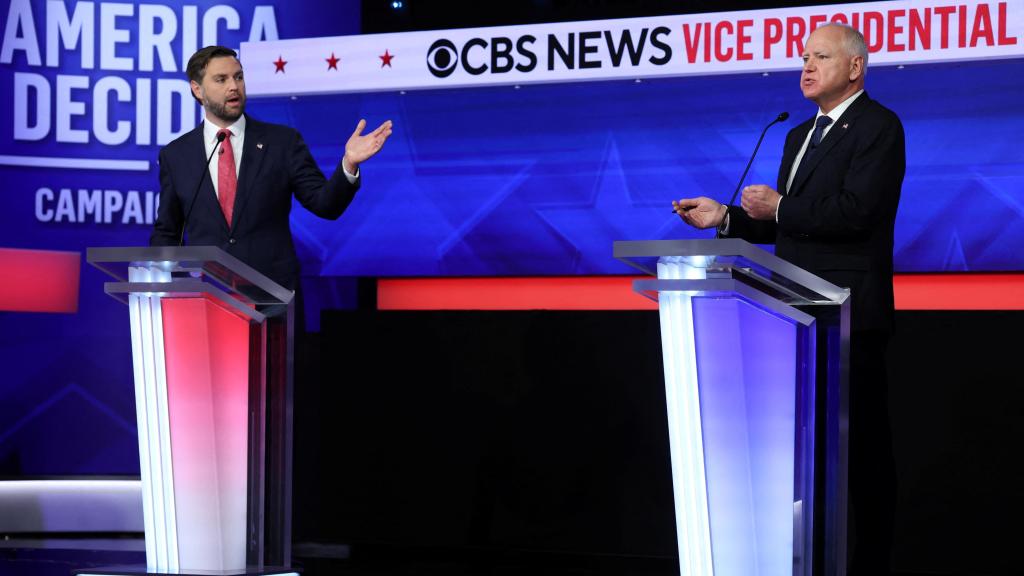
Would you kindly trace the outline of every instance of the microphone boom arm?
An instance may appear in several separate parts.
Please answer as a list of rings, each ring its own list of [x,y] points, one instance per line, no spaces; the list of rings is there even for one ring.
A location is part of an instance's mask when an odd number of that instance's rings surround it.
[[[183,246],[184,236],[188,221],[198,195],[199,190],[209,170],[209,164],[213,156],[216,152],[226,136],[225,132],[218,132],[216,144],[211,152],[204,165],[204,169],[200,179],[193,193],[183,221],[179,242],[179,246]]]
[[[752,164],[752,163],[767,132],[770,127],[779,122],[785,121],[789,116],[788,112],[781,113],[763,129],[758,141],[745,169],[743,172],[738,184],[727,205],[732,205]]]

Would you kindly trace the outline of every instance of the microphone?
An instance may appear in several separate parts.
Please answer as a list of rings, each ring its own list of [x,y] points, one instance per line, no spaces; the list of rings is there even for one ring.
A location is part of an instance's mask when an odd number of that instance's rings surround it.
[[[226,132],[218,132],[215,145],[204,165],[203,173],[192,195],[191,200],[182,225],[181,235],[179,241],[179,246],[183,246],[185,232],[190,215],[202,184],[209,170],[209,163],[223,141],[226,137]]]
[[[743,170],[743,175],[739,176],[739,180],[736,184],[736,190],[732,192],[732,196],[726,206],[731,206],[736,199],[736,195],[739,194],[739,190],[743,185],[743,179],[746,178],[746,172],[750,172],[751,164],[754,164],[754,157],[758,155],[758,151],[761,147],[761,140],[765,139],[765,134],[768,134],[768,129],[791,116],[789,112],[784,112],[776,116],[761,132],[761,136],[758,140],[758,144],[754,149],[754,154],[751,155],[751,159]],[[715,230],[715,239],[722,238],[722,225]]]
[[[731,198],[727,205],[732,205],[750,168],[768,129],[775,124],[787,120],[789,116],[789,112],[782,112],[771,122],[764,128],[758,140],[754,150]],[[674,209],[672,213],[677,213]]]
[[[789,112],[782,112],[771,122],[764,128],[756,145],[754,150],[731,198],[727,205],[732,205],[752,164],[754,158],[765,136],[768,129],[775,124],[787,120],[789,116]]]

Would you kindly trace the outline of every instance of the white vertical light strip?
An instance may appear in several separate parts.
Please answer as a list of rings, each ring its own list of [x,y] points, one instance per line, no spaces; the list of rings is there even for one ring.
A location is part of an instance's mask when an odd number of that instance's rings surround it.
[[[713,576],[713,568],[704,459],[691,296],[682,292],[659,292],[659,301],[666,386],[666,398],[671,451],[677,532],[681,574],[685,576]],[[687,265],[676,259],[664,258],[658,265],[658,279],[702,278],[705,271]]]
[[[132,293],[129,298],[133,315],[133,348],[138,347],[140,353],[135,359],[137,411],[139,415],[140,441],[140,456],[143,486],[144,514],[149,513],[146,524],[147,569],[154,571],[177,570],[177,554],[176,545],[173,500],[173,479],[170,474],[169,431],[167,421],[162,320],[159,295]],[[165,282],[171,280],[168,272],[150,267],[129,267],[129,281],[134,283]]]
[[[164,476],[162,501],[165,508],[164,513],[166,529],[167,569],[173,573],[179,570],[178,530],[174,492],[173,460],[171,450],[171,435],[168,405],[168,389],[166,375],[165,352],[163,334],[162,309],[159,295],[150,296],[152,304],[154,355],[154,369],[158,419],[160,431],[159,442],[159,450]],[[154,270],[156,277],[151,278],[150,282],[170,282],[169,273]]]
[[[144,405],[147,446],[147,459],[144,464],[148,468],[149,476],[146,488],[152,501],[153,523],[153,532],[145,537],[154,539],[154,554],[152,558],[147,557],[147,564],[155,570],[160,570],[166,567],[166,539],[163,494],[164,477],[159,456],[159,443],[160,429],[155,410],[156,398],[156,390],[154,372],[154,350],[152,334],[152,298],[147,295],[133,295],[137,300],[140,311],[140,337],[143,354],[143,390],[142,394]]]
[[[134,379],[134,385],[140,461],[140,473],[147,566],[147,570],[156,570],[156,537],[152,474],[150,468],[150,457],[151,431],[147,417],[146,402],[146,383],[144,365],[146,364],[142,333],[141,306],[142,295],[129,294],[129,303]]]
[[[156,391],[154,371],[154,348],[152,334],[152,298],[148,295],[132,294],[139,306],[140,329],[139,336],[143,353],[142,358],[143,379],[142,384],[143,409],[145,414],[147,449],[147,460],[142,464],[148,468],[148,482],[144,489],[149,492],[152,504],[153,520],[153,532],[146,534],[146,540],[153,539],[154,557],[147,556],[147,567],[156,570],[166,569],[166,537],[163,495],[163,486],[164,478],[159,455],[159,443],[160,429],[155,407],[156,401]],[[130,281],[145,282],[144,270],[138,269],[135,274],[138,279],[133,279],[130,272]]]

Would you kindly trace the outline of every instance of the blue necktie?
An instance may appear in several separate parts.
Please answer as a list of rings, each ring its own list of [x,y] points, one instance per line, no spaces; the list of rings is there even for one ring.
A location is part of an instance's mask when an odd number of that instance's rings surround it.
[[[827,116],[821,116],[816,121],[814,130],[807,148],[798,165],[797,170],[792,182],[794,183],[798,181],[800,177],[801,171],[806,170],[809,163],[809,159],[813,154],[822,139],[825,128],[832,123],[832,119]],[[789,190],[787,187],[787,194],[789,194]]]
[[[808,153],[819,145],[823,136],[824,131],[827,126],[832,123],[832,119],[827,116],[822,116],[817,119],[814,130],[808,148]]]

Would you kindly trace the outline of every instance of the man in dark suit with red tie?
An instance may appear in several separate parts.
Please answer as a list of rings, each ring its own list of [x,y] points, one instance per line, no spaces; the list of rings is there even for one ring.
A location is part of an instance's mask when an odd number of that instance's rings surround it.
[[[177,246],[184,239],[190,245],[217,246],[295,294],[294,356],[272,370],[295,370],[298,393],[315,398],[316,380],[305,375],[310,357],[305,336],[298,262],[289,223],[293,195],[306,209],[323,218],[337,219],[349,205],[360,185],[360,164],[379,152],[392,131],[390,120],[368,134],[362,134],[366,124],[362,119],[347,141],[343,157],[329,180],[320,170],[300,134],[290,127],[260,122],[244,114],[246,101],[244,73],[234,50],[213,46],[201,49],[190,58],[186,69],[193,95],[205,110],[202,124],[164,147],[159,154],[161,194],[158,214],[149,244]],[[288,523],[291,445],[268,440],[264,454],[268,483],[264,511],[273,546],[266,553],[278,562],[288,562]],[[286,438],[291,424],[291,394],[288,384],[277,382],[281,389],[265,395],[267,438]]]
[[[234,50],[214,45],[200,50],[191,57],[186,68],[193,95],[203,105],[205,116],[201,125],[167,145],[159,154],[161,192],[159,210],[150,241],[150,245],[179,245],[183,232],[188,244],[218,246],[286,288],[296,290],[299,284],[299,264],[293,243],[289,221],[293,194],[305,208],[322,218],[337,219],[352,200],[360,184],[359,165],[379,151],[392,131],[390,120],[364,136],[365,121],[361,120],[346,144],[344,155],[331,178],[327,179],[316,164],[300,134],[290,127],[260,122],[244,114],[246,99],[244,75]],[[216,159],[206,163],[216,147]]]
[[[775,243],[777,255],[835,284],[851,289],[850,422],[850,490],[855,537],[852,576],[888,574],[895,498],[895,473],[888,416],[885,354],[894,315],[892,278],[895,218],[905,171],[905,147],[903,126],[895,114],[867,96],[864,86],[868,55],[862,34],[847,26],[830,24],[814,29],[805,46],[800,86],[805,97],[820,106],[817,115],[792,130],[787,136],[776,188],[754,184],[743,189],[741,206],[726,206],[706,197],[680,200],[672,204],[685,222],[698,228],[718,227],[725,236],[740,237],[756,243]]]

